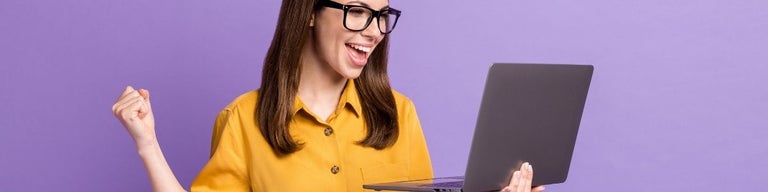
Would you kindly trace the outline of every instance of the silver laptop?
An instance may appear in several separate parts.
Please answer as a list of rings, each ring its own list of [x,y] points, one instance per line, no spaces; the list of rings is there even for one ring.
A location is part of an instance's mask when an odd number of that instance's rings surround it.
[[[594,67],[589,65],[523,64],[492,64],[488,75],[467,165],[464,177],[450,177],[376,184],[365,184],[363,188],[377,190],[414,191],[492,191],[499,190],[508,185],[512,172],[519,167],[522,162],[530,162],[534,167],[533,186],[566,182],[575,143]]]

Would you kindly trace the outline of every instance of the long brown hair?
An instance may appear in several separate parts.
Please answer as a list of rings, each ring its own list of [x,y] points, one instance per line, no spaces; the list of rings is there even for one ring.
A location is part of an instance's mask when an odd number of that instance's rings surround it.
[[[309,25],[312,14],[319,9],[315,0],[283,0],[275,33],[265,59],[255,118],[262,134],[277,155],[287,155],[299,150],[303,144],[294,140],[289,133],[289,125],[293,116],[294,103],[300,81],[302,48],[312,30]],[[362,106],[363,117],[366,123],[367,136],[357,144],[375,148],[380,150],[393,145],[398,138],[399,128],[395,100],[389,82],[387,73],[388,39],[388,34],[382,40],[371,55],[370,59],[358,78],[354,80],[355,84]]]

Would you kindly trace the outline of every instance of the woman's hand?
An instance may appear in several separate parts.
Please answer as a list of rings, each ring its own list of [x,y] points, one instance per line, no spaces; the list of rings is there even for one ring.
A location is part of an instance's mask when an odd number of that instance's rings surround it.
[[[500,191],[505,192],[539,192],[544,190],[544,186],[537,186],[532,188],[533,170],[532,166],[527,162],[522,164],[519,170],[514,172],[509,185]]]
[[[143,145],[150,144],[156,141],[155,129],[155,124],[150,102],[149,97],[149,92],[143,89],[137,90],[128,85],[126,88],[112,107],[112,111],[115,116],[122,124],[126,129],[134,140],[139,148]]]
[[[150,102],[149,97],[149,92],[144,89],[136,90],[129,85],[120,96],[113,106],[112,111],[115,116],[127,130],[135,142],[141,158],[144,164],[152,186],[153,191],[185,191],[176,178],[169,166],[162,152],[156,139],[155,130],[155,124]]]

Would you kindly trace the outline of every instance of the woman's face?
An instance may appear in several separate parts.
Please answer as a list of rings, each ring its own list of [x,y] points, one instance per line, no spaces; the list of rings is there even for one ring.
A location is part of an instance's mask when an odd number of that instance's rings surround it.
[[[313,31],[313,45],[320,62],[325,62],[337,73],[344,78],[351,79],[357,78],[366,64],[371,54],[384,37],[378,28],[377,21],[374,17],[370,25],[362,31],[353,32],[344,27],[344,10],[325,7],[316,12],[314,16]],[[388,0],[333,0],[336,2],[347,5],[362,5],[376,10],[380,10],[388,6]],[[352,16],[350,11],[348,17]]]

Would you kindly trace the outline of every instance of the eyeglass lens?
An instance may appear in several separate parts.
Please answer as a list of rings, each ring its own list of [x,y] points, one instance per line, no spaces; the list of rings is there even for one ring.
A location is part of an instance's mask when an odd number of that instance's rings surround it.
[[[371,10],[361,7],[352,7],[348,9],[346,17],[345,24],[350,30],[363,30],[372,22],[378,22],[377,25],[381,32],[387,33],[393,29],[395,21],[392,19],[396,18],[396,15],[392,14],[388,11],[385,10],[381,12],[381,14],[377,21],[373,21],[372,14]]]

